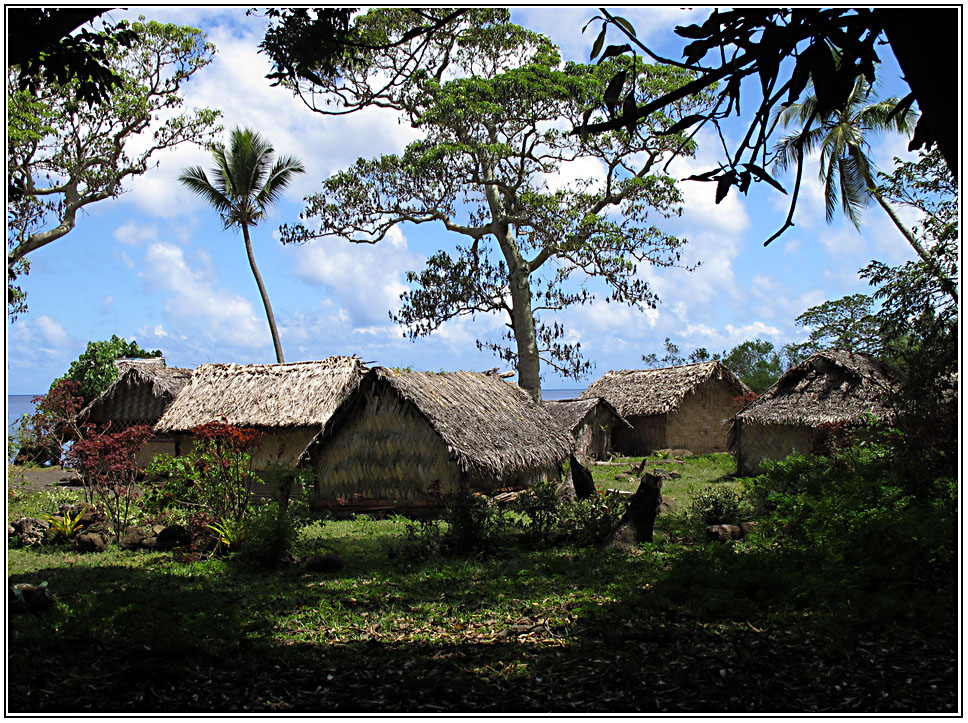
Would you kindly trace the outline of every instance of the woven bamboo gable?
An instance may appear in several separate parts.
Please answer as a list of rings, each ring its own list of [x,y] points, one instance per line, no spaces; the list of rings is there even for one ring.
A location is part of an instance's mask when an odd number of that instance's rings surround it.
[[[481,492],[525,486],[536,480],[555,476],[574,443],[522,389],[495,376],[464,372],[442,373],[411,372],[377,368],[369,371],[354,396],[342,405],[306,454],[317,473],[319,498],[362,496],[370,499],[419,500],[435,487],[446,494],[465,486]]]
[[[88,404],[78,415],[83,422],[102,424],[110,422],[115,431],[120,427],[138,424],[155,424],[193,374],[190,369],[171,367],[155,361],[143,364],[132,362],[119,366],[119,376],[102,393]]]
[[[608,456],[612,446],[612,431],[617,428],[623,428],[630,431],[632,427],[606,399],[599,397],[543,401],[542,406],[561,428],[573,436],[576,442],[576,454],[594,459],[603,459]]]

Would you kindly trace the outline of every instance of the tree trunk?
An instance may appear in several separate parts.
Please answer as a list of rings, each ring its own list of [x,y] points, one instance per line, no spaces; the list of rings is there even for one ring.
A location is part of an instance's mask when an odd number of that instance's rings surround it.
[[[269,298],[259,271],[257,267],[248,230],[248,225],[242,225],[243,236],[250,266],[255,279],[264,305],[277,360],[278,364],[284,362],[283,352]]]
[[[898,229],[916,252],[921,259],[938,279],[941,286],[951,297],[957,306],[959,301],[956,289],[923,246],[901,220],[892,206],[877,189],[873,189],[872,194],[879,204],[885,211]]]
[[[531,296],[529,280],[527,272],[519,268],[511,268],[510,273],[511,278],[512,320],[512,328],[517,348],[517,357],[518,385],[529,393],[536,402],[541,403],[540,375],[540,365],[536,337],[535,324],[531,307]]]
[[[613,549],[625,552],[632,550],[641,542],[653,542],[654,526],[661,499],[662,478],[647,472],[642,478],[639,487],[631,499],[627,510],[616,527],[603,545],[602,549]]]

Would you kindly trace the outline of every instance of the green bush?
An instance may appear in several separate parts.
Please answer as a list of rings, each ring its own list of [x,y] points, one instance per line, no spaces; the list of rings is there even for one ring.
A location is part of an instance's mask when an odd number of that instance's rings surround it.
[[[483,552],[490,549],[504,530],[506,522],[502,509],[484,495],[476,494],[465,490],[450,495],[446,498],[444,520],[448,525],[441,542],[444,549],[458,553]]]
[[[718,524],[738,524],[741,520],[741,497],[735,490],[730,487],[718,485],[707,485],[696,494],[688,512],[689,517],[704,526]]]
[[[559,529],[575,544],[581,546],[594,546],[602,544],[617,525],[628,507],[629,497],[615,493],[597,494],[585,500],[573,500],[563,506]]]
[[[557,492],[557,485],[551,482],[540,482],[523,491],[514,504],[514,509],[524,514],[527,519],[524,525],[526,531],[532,539],[542,539],[558,526],[562,518],[563,510],[563,503]]]

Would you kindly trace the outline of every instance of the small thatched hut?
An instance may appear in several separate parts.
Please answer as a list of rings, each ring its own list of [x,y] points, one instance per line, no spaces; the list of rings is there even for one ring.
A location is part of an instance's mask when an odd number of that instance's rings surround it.
[[[336,356],[320,361],[260,365],[204,364],[196,369],[191,379],[155,426],[156,433],[175,435],[184,450],[191,442],[190,431],[195,427],[215,421],[258,429],[267,435],[253,457],[253,468],[264,469],[271,463],[294,465],[311,440],[317,435],[339,404],[355,390],[366,368],[356,357]]]
[[[611,371],[594,383],[582,394],[582,398],[604,397],[630,425],[633,429],[616,428],[613,443],[616,450],[631,455],[646,455],[657,449],[683,448],[698,454],[728,451],[728,421],[742,404],[736,400],[752,392],[737,376],[719,361],[712,361],[658,369]]]
[[[366,508],[419,506],[432,503],[435,490],[445,494],[459,490],[491,493],[524,488],[540,480],[560,478],[560,468],[575,444],[522,389],[496,376],[464,372],[441,373],[400,371],[377,367],[368,372],[353,396],[343,403],[307,452],[305,461],[316,473],[318,503],[326,507],[342,500]]]
[[[167,367],[163,358],[152,358],[143,360],[119,360],[115,363],[120,373],[117,379],[79,413],[78,420],[81,424],[94,424],[100,429],[115,433],[135,425],[153,426],[161,417],[191,376],[192,370],[183,368]],[[135,463],[143,469],[158,453],[177,454],[176,438],[169,434],[157,434],[140,450]]]
[[[731,446],[736,452],[738,472],[745,475],[756,473],[763,458],[781,459],[793,452],[810,453],[817,428],[824,423],[846,422],[850,424],[861,422],[869,413],[886,420],[893,416],[887,400],[897,380],[895,374],[889,367],[867,355],[855,352],[830,350],[816,353],[783,374],[777,382],[731,419]]]
[[[560,427],[576,438],[575,451],[577,455],[599,460],[609,459],[612,449],[613,431],[619,427],[632,432],[632,427],[606,399],[599,397],[544,401],[542,405]]]

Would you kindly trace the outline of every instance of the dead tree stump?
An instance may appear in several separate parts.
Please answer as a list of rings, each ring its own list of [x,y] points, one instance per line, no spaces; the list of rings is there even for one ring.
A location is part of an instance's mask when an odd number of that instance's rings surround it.
[[[569,467],[576,498],[579,499],[589,499],[595,492],[595,485],[591,473],[579,460],[575,455],[571,455]]]
[[[647,472],[642,478],[639,486],[631,499],[627,510],[616,527],[610,534],[603,545],[602,550],[613,549],[628,552],[640,543],[653,541],[655,519],[662,501],[661,494],[662,478]]]

